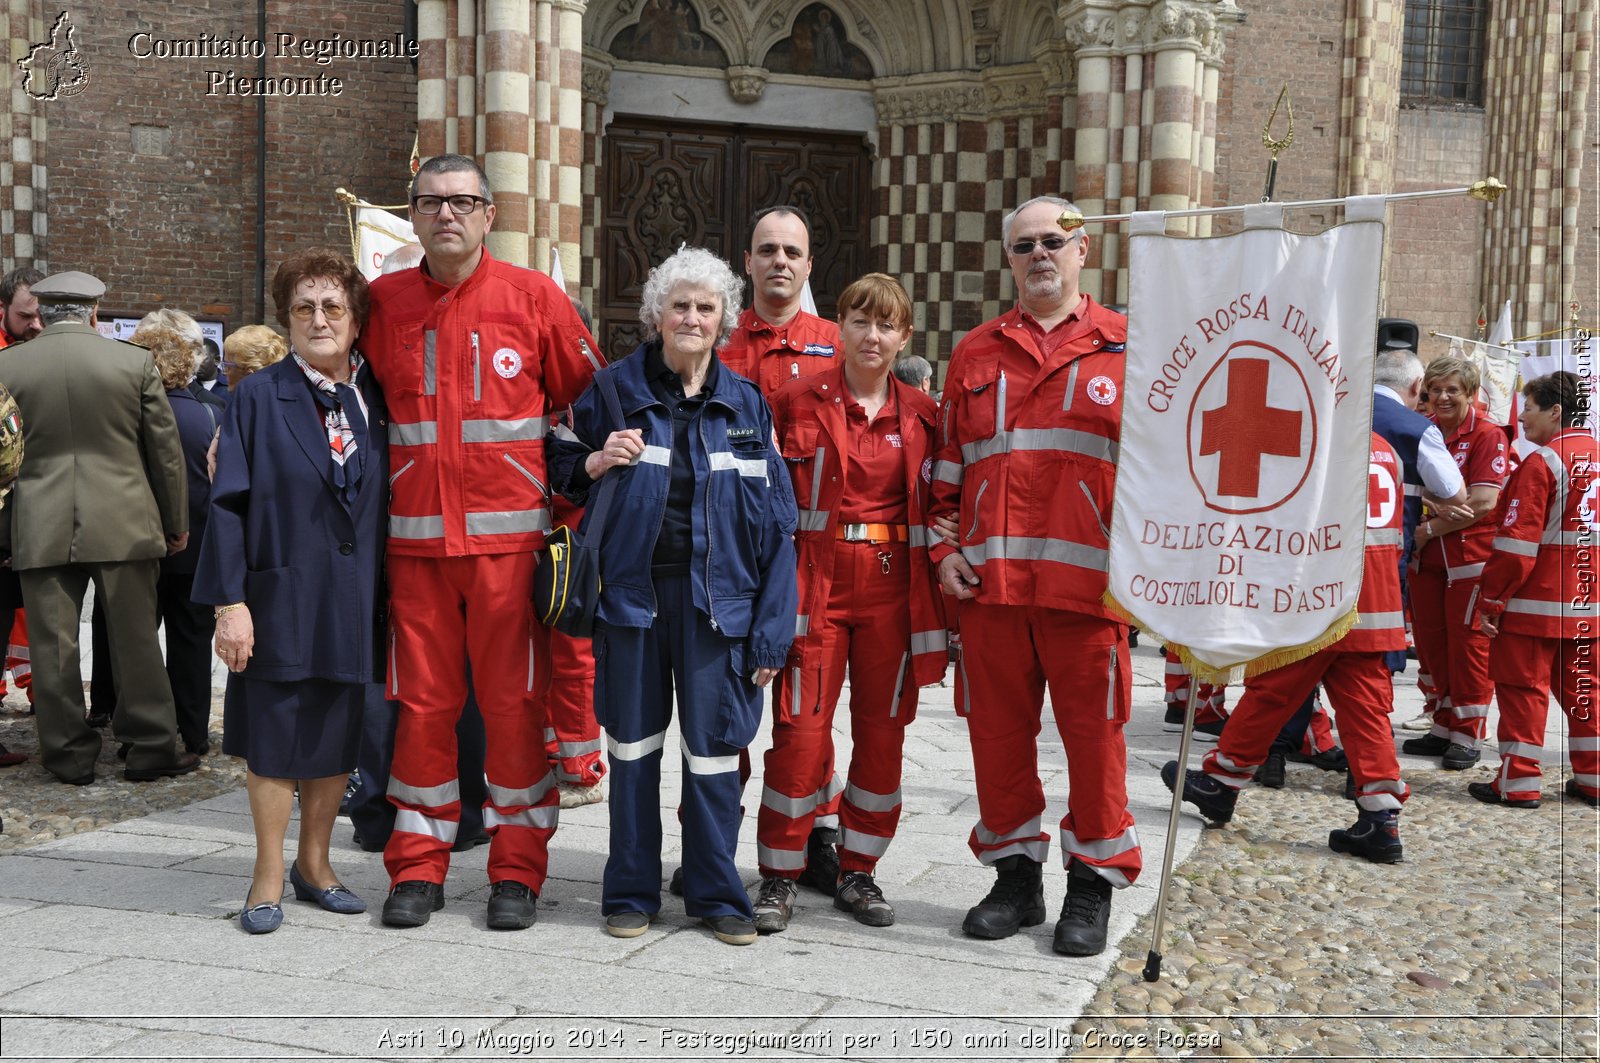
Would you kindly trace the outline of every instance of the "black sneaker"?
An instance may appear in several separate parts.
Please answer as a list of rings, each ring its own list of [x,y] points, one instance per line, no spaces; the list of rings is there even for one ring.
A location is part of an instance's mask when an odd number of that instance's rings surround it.
[[[781,876],[770,876],[762,879],[753,907],[755,927],[758,933],[766,934],[780,932],[787,928],[793,905],[798,893],[795,881]]]
[[[726,915],[703,917],[700,922],[708,927],[717,939],[731,945],[746,945],[754,943],[757,939],[758,935],[753,921],[737,916]]]
[[[1192,730],[1192,739],[1201,742],[1215,742],[1219,740],[1226,722],[1226,718],[1195,723]],[[1163,730],[1170,733],[1181,733],[1184,724],[1185,710],[1181,704],[1168,704],[1163,724]]]
[[[654,916],[638,911],[625,911],[608,915],[604,921],[604,928],[609,935],[620,938],[631,938],[645,934]]]
[[[673,896],[684,897],[684,873],[682,865],[675,868],[669,880],[668,890]]]
[[[1343,772],[1348,770],[1348,759],[1342,748],[1337,746],[1317,754],[1308,755],[1297,752],[1288,753],[1287,759],[1291,762],[1309,764],[1330,772]]]
[[[1112,884],[1074,856],[1068,867],[1068,889],[1053,938],[1053,949],[1058,955],[1087,956],[1099,954],[1106,948],[1109,916],[1111,908]]]
[[[1013,935],[1022,927],[1036,926],[1043,922],[1045,915],[1042,885],[1042,865],[1020,853],[995,861],[996,882],[982,901],[967,912],[962,929],[968,935],[984,939],[997,940]]]
[[[1182,795],[1183,800],[1195,805],[1206,818],[1218,825],[1224,824],[1231,820],[1237,801],[1237,791],[1224,785],[1201,771],[1191,769],[1186,772]],[[1169,761],[1162,767],[1160,775],[1170,792],[1175,787],[1178,767],[1176,761]]]
[[[538,895],[526,884],[511,880],[502,880],[492,884],[490,897],[487,906],[487,924],[491,929],[514,930],[526,929],[535,923],[537,915],[536,903]]]
[[[1493,783],[1487,782],[1475,782],[1468,785],[1467,790],[1468,794],[1478,800],[1488,804],[1503,804],[1511,807],[1522,808],[1540,808],[1541,800],[1537,797],[1530,799],[1510,799],[1501,794],[1495,787]]]
[[[1576,779],[1569,779],[1564,791],[1567,795],[1583,802],[1591,807],[1600,807],[1600,796],[1591,795],[1583,791]]]
[[[1402,743],[1401,752],[1409,755],[1432,756],[1442,756],[1447,750],[1451,744],[1450,740],[1443,736],[1431,734],[1422,737],[1409,739]]]
[[[839,842],[838,832],[831,828],[818,828],[812,830],[807,842],[807,863],[797,880],[800,884],[808,886],[829,897],[835,896],[841,869],[835,845]]]
[[[835,908],[853,913],[856,921],[868,926],[883,927],[892,925],[895,920],[894,909],[886,900],[870,873],[857,871],[842,872],[834,900]]]
[[[1275,749],[1268,752],[1267,759],[1254,773],[1254,781],[1268,788],[1277,789],[1283,789],[1286,783],[1286,757],[1284,752]]]
[[[1378,812],[1360,810],[1356,823],[1349,828],[1330,832],[1329,847],[1336,852],[1357,855],[1371,862],[1386,864],[1400,862],[1403,852],[1398,833],[1398,812],[1393,810]]]
[[[1441,764],[1445,770],[1464,770],[1473,766],[1478,763],[1480,756],[1480,751],[1452,741],[1443,754]]]
[[[381,918],[382,924],[393,927],[419,927],[427,923],[432,913],[444,908],[444,898],[441,884],[420,880],[406,880],[395,884],[384,904]]]

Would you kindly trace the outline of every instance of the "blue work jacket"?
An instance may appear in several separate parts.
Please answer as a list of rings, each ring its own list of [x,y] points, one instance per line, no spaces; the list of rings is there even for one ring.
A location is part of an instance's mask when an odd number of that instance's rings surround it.
[[[224,413],[206,532],[191,596],[196,603],[216,605],[243,601],[249,607],[254,628],[254,649],[243,675],[280,682],[311,678],[360,683],[382,681],[384,608],[382,575],[388,498],[387,413],[369,367],[362,365],[356,381],[367,407],[368,433],[361,442],[363,467],[354,502],[346,500],[333,481],[333,465],[323,413],[303,372],[290,357],[241,380]]]
[[[788,474],[774,446],[771,413],[755,384],[724,368],[691,426],[688,458],[695,470],[690,573],[695,605],[721,634],[746,641],[746,668],[782,668],[793,636],[798,600],[793,540],[798,517]],[[602,587],[597,616],[609,626],[650,627],[657,612],[651,569],[652,554],[664,520],[670,482],[670,462],[684,459],[672,451],[672,413],[655,395],[646,379],[643,347],[600,371],[614,380],[625,424],[614,424],[598,384],[592,382],[574,405],[571,430],[559,429],[547,438],[547,457],[555,486],[580,506],[590,501],[591,485],[573,483],[573,473],[616,429],[636,428],[642,431],[647,451],[637,464],[610,468],[593,486],[595,490],[610,477],[618,477],[609,517],[598,539]],[[594,507],[588,507],[579,530],[586,542]]]

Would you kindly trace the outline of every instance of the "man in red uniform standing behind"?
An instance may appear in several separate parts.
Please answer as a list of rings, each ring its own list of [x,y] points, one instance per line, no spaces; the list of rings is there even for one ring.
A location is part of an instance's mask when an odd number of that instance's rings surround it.
[[[384,860],[393,885],[382,915],[387,926],[420,926],[443,905],[443,885],[460,814],[455,725],[466,699],[467,664],[485,723],[488,801],[482,822],[490,832],[488,926],[516,930],[533,924],[557,819],[558,792],[544,752],[544,713],[537,698],[548,681],[546,637],[532,614],[531,589],[536,553],[550,527],[543,442],[550,413],[575,401],[601,364],[568,296],[544,275],[494,260],[482,244],[496,214],[487,178],[471,158],[443,154],[422,165],[411,189],[411,219],[425,254],[422,266],[382,277],[374,283],[366,352],[389,401],[392,482],[388,547],[391,641],[387,697],[400,703],[388,795],[398,811]]]
[[[1102,604],[1124,375],[1125,317],[1102,307],[1078,288],[1088,236],[1059,225],[1069,201],[1047,195],[1025,202],[1003,221],[1004,247],[1019,294],[1016,308],[968,333],[954,351],[946,379],[932,515],[958,519],[959,549],[937,542],[929,547],[944,590],[961,600],[962,657],[957,675],[956,710],[967,717],[981,814],[968,842],[975,856],[998,871],[994,888],[964,919],[966,934],[998,939],[1044,921],[1042,867],[1050,842],[1041,822],[1046,803],[1038,771],[1037,739],[1046,687],[1069,758],[1068,812],[1061,824],[1061,845],[1068,872],[1068,890],[1052,945],[1065,955],[1094,955],[1105,949],[1112,888],[1130,886],[1142,867],[1141,850],[1127,806],[1125,726],[1133,687],[1126,628]]]

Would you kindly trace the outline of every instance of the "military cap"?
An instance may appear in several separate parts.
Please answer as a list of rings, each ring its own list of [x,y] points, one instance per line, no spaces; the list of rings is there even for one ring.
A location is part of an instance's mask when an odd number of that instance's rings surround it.
[[[1417,351],[1420,332],[1418,325],[1409,319],[1395,318],[1383,318],[1378,321],[1376,346],[1379,351],[1403,349]]]
[[[102,281],[88,274],[77,271],[68,271],[50,275],[30,286],[29,290],[40,302],[57,302],[84,303],[95,302],[104,296],[107,287]]]

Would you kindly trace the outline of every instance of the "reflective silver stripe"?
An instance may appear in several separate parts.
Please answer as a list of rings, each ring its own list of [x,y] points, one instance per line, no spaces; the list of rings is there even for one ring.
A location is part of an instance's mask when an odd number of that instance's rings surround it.
[[[401,446],[431,445],[437,442],[437,423],[433,421],[403,423],[390,421],[388,435],[390,445]]]
[[[840,843],[842,848],[849,851],[876,858],[881,858],[887,850],[892,841],[892,837],[877,836],[852,830],[847,827],[842,829]]]
[[[577,742],[558,742],[557,747],[558,756],[565,758],[574,758],[593,753],[598,753],[602,747],[602,741],[597,738],[592,740]]]
[[[1521,742],[1499,742],[1499,750],[1502,757],[1516,756],[1537,761],[1541,761],[1543,754],[1542,746]]]
[[[796,819],[813,811],[817,808],[821,798],[821,792],[814,792],[808,795],[797,797],[788,796],[768,786],[763,786],[761,806],[791,819]]]
[[[964,464],[971,465],[995,455],[1019,451],[1052,451],[1078,454],[1115,464],[1119,451],[1118,442],[1096,434],[1073,429],[1037,429],[1021,428],[996,433],[994,437],[963,445],[961,449]]]
[[[1401,546],[1403,539],[1403,533],[1400,529],[1386,528],[1370,529],[1366,533],[1365,545],[1369,547],[1382,546]]]
[[[797,527],[799,531],[816,532],[826,531],[830,511],[800,509],[798,513],[798,520]]]
[[[386,790],[387,795],[407,805],[425,807],[440,807],[460,800],[459,780],[454,779],[435,786],[423,787],[408,785],[391,774]]]
[[[1587,774],[1574,772],[1572,778],[1581,786],[1593,790],[1600,789],[1600,774]]]
[[[1368,811],[1377,811],[1398,810],[1402,807],[1400,799],[1395,795],[1388,793],[1380,793],[1368,794],[1364,792],[1358,795],[1356,802],[1359,808]]]
[[[544,730],[544,740],[548,743],[556,741],[557,737],[557,734],[554,728],[550,726],[546,726]]]
[[[818,446],[814,454],[814,463],[812,469],[812,482],[809,503],[811,511],[817,511],[821,508],[819,502],[823,468],[826,451],[826,447]]]
[[[536,805],[549,793],[554,784],[553,776],[547,771],[541,779],[531,786],[523,788],[510,788],[498,785],[491,781],[487,781],[487,790],[490,801],[494,805],[506,808],[522,805]]]
[[[1003,836],[990,831],[980,820],[974,828],[974,833],[979,844],[986,847],[1011,841],[1034,838],[1042,832],[1042,817],[1036,816],[1017,827],[1007,835]]]
[[[1105,549],[1065,540],[1033,537],[1010,537],[996,536],[979,543],[961,548],[962,554],[975,569],[992,559],[1023,560],[1040,560],[1073,565],[1104,572],[1108,563],[1108,553]]]
[[[548,419],[542,416],[516,419],[483,419],[463,420],[461,427],[461,438],[464,443],[526,441],[543,439],[548,429]]]
[[[935,534],[925,527],[920,525],[910,525],[908,529],[909,533],[909,544],[914,549],[927,548],[931,542],[938,538]]]
[[[427,330],[424,337],[423,378],[423,394],[432,395],[436,393],[436,332],[432,330]]]
[[[1493,541],[1493,549],[1507,553],[1529,557],[1536,557],[1539,550],[1539,543],[1517,539],[1506,536],[1497,536]]]
[[[736,457],[733,452],[712,452],[707,455],[710,471],[736,471],[741,477],[758,478],[765,482],[767,481],[767,464],[765,459],[747,458]]]
[[[666,732],[663,731],[638,741],[621,743],[608,735],[606,740],[609,753],[613,759],[629,761],[641,759],[646,756],[659,751],[663,748]]]
[[[1540,447],[1535,454],[1544,460],[1554,479],[1554,491],[1547,511],[1546,524],[1541,537],[1541,542],[1550,543],[1561,532],[1569,488],[1567,470],[1559,455],[1548,447]]]
[[[804,869],[807,863],[805,850],[793,850],[777,849],[758,843],[758,865],[777,870],[790,870],[799,871]]]
[[[1118,835],[1106,839],[1083,841],[1072,832],[1063,830],[1061,836],[1061,845],[1064,852],[1069,852],[1090,861],[1103,861],[1112,859],[1119,855],[1138,849],[1140,844],[1134,827],[1130,826]]]
[[[722,774],[738,771],[739,759],[738,754],[727,756],[698,756],[683,750],[683,758],[685,769],[692,774],[703,776]]]
[[[1001,860],[1014,855],[1022,855],[1036,863],[1043,863],[1048,856],[1049,844],[1047,840],[1031,839],[1006,844],[996,848],[983,850],[979,855],[980,862],[986,865],[992,865]]]
[[[1447,567],[1446,575],[1448,580],[1456,580],[1481,576],[1485,565],[1484,561],[1478,563],[1455,567]]]
[[[390,475],[389,480],[391,487],[398,478],[404,473],[414,467],[416,463],[415,459],[411,459]]]
[[[844,792],[845,784],[837,772],[833,772],[829,779],[819,791],[819,805],[829,803]]]
[[[798,638],[809,634],[809,614],[797,614],[795,620],[794,636]]]
[[[515,534],[547,530],[551,528],[551,519],[548,510],[541,508],[533,510],[467,513],[465,517],[466,532],[469,536]]]
[[[932,652],[944,652],[948,650],[948,631],[942,628],[928,631],[918,632],[913,632],[911,638],[911,650],[914,655]]]
[[[816,815],[813,819],[813,829],[839,829],[839,816],[836,814],[827,814],[824,813]]]
[[[865,790],[852,783],[845,787],[843,800],[864,812],[882,813],[894,811],[902,805],[902,792],[900,788],[889,794],[881,794]]]
[[[1118,647],[1114,643],[1110,648],[1105,713],[1105,719],[1110,720],[1115,719],[1115,699],[1118,688],[1117,675]]]
[[[1404,611],[1389,612],[1365,613],[1360,614],[1354,628],[1356,630],[1369,631],[1373,630],[1404,629]]]
[[[1420,498],[1424,493],[1424,489],[1422,485],[1418,484],[1405,483],[1403,486],[1403,494],[1407,497],[1416,497]]]
[[[670,448],[657,445],[646,445],[640,459],[640,463],[662,466],[670,466],[671,452]]]
[[[1568,748],[1570,752],[1589,751],[1600,751],[1600,738],[1570,737],[1568,741]]]
[[[389,635],[388,660],[388,674],[389,678],[388,695],[391,700],[398,700],[399,677],[396,665],[396,655],[395,651],[396,637],[392,628]]]
[[[420,540],[444,537],[443,519],[442,515],[414,517],[399,516],[391,514],[389,521],[389,535],[393,538],[411,540]]]
[[[1600,615],[1596,602],[1554,602],[1520,598],[1511,598],[1506,605],[1506,612],[1540,616],[1592,618]]]
[[[485,809],[483,815],[483,823],[485,827],[519,827],[542,830],[555,830],[558,824],[559,807],[557,804],[529,807],[508,815],[491,806]]]
[[[428,836],[446,844],[452,844],[455,840],[458,828],[457,821],[429,817],[415,810],[402,808],[397,810],[393,829],[397,832],[411,833]]]
[[[579,339],[580,349],[582,353],[589,362],[595,371],[599,371],[602,367],[598,358],[590,347],[586,339],[580,336]]]
[[[1177,676],[1186,676],[1189,674],[1187,669],[1180,660],[1166,659],[1165,674]]]
[[[1260,763],[1245,764],[1234,761],[1222,753],[1219,748],[1215,753],[1213,762],[1216,767],[1224,772],[1240,775],[1249,776]]]
[[[802,671],[800,667],[796,666],[791,669],[791,716],[799,716],[802,697]]]
[[[1081,360],[1074,360],[1070,367],[1066,385],[1062,410],[1071,410],[1074,399],[1079,371],[1082,364]]]
[[[531,695],[534,689],[535,678],[535,665],[536,655],[534,651],[533,639],[530,635],[527,645],[528,655],[528,666],[525,691]]]
[[[1452,711],[1457,719],[1474,719],[1487,717],[1489,706],[1485,705],[1463,705],[1453,706]]]
[[[934,480],[957,486],[961,485],[963,478],[963,466],[946,460],[936,462],[933,471]]]
[[[1403,782],[1396,780],[1383,779],[1366,783],[1361,786],[1360,792],[1364,794],[1388,793],[1402,795],[1408,792],[1408,788]]]

